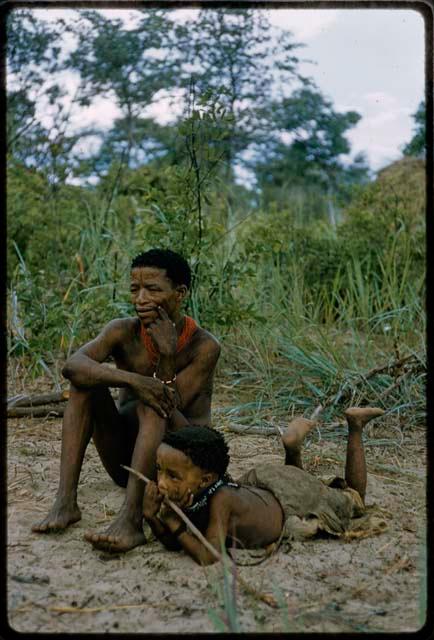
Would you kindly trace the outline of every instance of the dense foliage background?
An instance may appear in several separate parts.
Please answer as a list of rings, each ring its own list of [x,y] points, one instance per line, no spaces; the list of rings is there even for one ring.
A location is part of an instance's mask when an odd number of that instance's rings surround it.
[[[187,311],[221,340],[224,348],[219,368],[221,386],[228,391],[234,421],[267,420],[290,411],[303,411],[329,399],[331,416],[342,400],[376,403],[396,413],[401,421],[418,421],[424,418],[425,288],[425,223],[424,103],[415,114],[415,136],[403,148],[403,158],[373,177],[363,155],[351,159],[347,134],[362,117],[354,111],[338,112],[312,81],[298,72],[302,46],[287,32],[275,33],[261,10],[203,9],[188,28],[171,20],[171,11],[145,10],[134,28],[90,10],[76,11],[74,20],[45,23],[28,10],[13,10],[8,17],[8,278],[8,345],[11,362],[24,363],[29,376],[45,371],[59,385],[61,364],[81,344],[95,335],[110,318],[132,314],[128,298],[129,262],[137,252],[156,246],[171,247],[191,259],[194,281]],[[73,108],[90,106],[103,95],[111,98],[121,113],[109,128],[78,127]],[[174,118],[163,126],[147,115],[147,108],[165,97],[174,99]],[[69,71],[75,75],[77,90],[69,103],[62,80]],[[383,364],[384,369],[373,377],[362,375]],[[49,120],[40,118],[41,103]]]

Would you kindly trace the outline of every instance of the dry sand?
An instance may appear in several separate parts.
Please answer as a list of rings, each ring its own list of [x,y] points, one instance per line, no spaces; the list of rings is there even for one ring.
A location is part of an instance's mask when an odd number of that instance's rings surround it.
[[[20,419],[8,422],[8,618],[11,628],[22,633],[214,633],[219,631],[214,616],[225,617],[222,605],[222,566],[200,567],[183,553],[166,551],[148,532],[148,543],[123,555],[108,555],[95,550],[82,538],[86,529],[105,529],[122,503],[124,491],[113,483],[104,470],[92,442],[87,450],[79,487],[79,501],[83,519],[60,534],[41,535],[30,532],[31,523],[43,518],[51,505],[56,491],[59,471],[61,419]],[[282,606],[276,610],[257,600],[238,587],[236,604],[239,630],[243,632],[409,632],[419,630],[425,621],[426,586],[425,519],[425,441],[423,429],[414,429],[397,442],[396,428],[379,419],[366,436],[380,438],[383,444],[367,446],[368,476],[367,504],[378,504],[388,513],[389,529],[381,535],[349,541],[325,538],[283,545],[278,552],[257,566],[239,568],[240,575],[261,592],[276,595]],[[259,461],[282,460],[281,446],[277,437],[239,435],[225,431],[232,454],[230,472],[236,477]],[[315,429],[309,437],[305,451],[305,467],[320,476],[342,475],[342,461],[345,454],[345,429],[342,425],[342,437],[327,438]],[[224,421],[218,425],[224,431]]]

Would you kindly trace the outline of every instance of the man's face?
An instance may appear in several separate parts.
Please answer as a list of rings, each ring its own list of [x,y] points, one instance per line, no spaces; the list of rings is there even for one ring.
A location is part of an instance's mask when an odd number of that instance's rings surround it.
[[[157,483],[160,493],[167,497],[181,507],[185,507],[191,504],[193,496],[210,483],[211,474],[206,472],[199,467],[193,464],[190,458],[182,452],[162,442],[157,450]]]
[[[142,324],[146,326],[155,321],[159,316],[157,310],[158,306],[164,307],[170,318],[173,319],[179,309],[186,292],[186,287],[182,285],[175,288],[172,282],[166,275],[166,270],[154,267],[137,267],[132,269],[131,274],[130,293],[131,291],[131,301],[134,306]]]

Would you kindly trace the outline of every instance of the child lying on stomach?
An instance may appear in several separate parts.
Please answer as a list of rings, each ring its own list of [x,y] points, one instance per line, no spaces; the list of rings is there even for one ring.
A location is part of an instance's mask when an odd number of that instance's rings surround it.
[[[222,540],[226,546],[249,548],[264,548],[278,540],[284,533],[293,538],[298,525],[304,525],[304,537],[313,535],[321,529],[333,535],[341,535],[351,527],[351,519],[361,516],[365,511],[364,503],[367,475],[362,438],[363,428],[370,420],[383,414],[382,409],[368,407],[360,408],[353,407],[344,412],[349,426],[344,480],[338,477],[328,484],[302,469],[301,450],[303,441],[316,422],[303,418],[294,418],[281,436],[285,451],[285,465],[263,462],[250,470],[235,482],[226,473],[229,462],[228,447],[221,433],[208,427],[187,426],[166,434],[157,451],[157,481],[146,484],[142,514],[156,537],[170,550],[184,550],[199,564],[210,564],[216,561],[215,557],[188,529],[185,523],[164,501],[165,496],[182,510],[216,550],[220,552]]]

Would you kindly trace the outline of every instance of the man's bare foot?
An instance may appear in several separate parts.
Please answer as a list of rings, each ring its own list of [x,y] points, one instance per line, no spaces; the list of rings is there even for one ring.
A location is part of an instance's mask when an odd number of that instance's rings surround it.
[[[94,548],[110,552],[125,552],[145,543],[146,539],[143,530],[141,517],[137,521],[126,515],[121,512],[117,518],[104,533],[85,532],[84,538],[94,546]]]
[[[285,450],[299,451],[306,436],[316,424],[316,421],[301,417],[297,417],[290,421],[290,422],[282,434],[282,440]]]
[[[40,522],[33,525],[31,529],[33,532],[42,533],[47,533],[59,531],[66,529],[71,524],[75,523],[81,519],[81,512],[76,502],[76,501],[66,501],[56,500],[54,504],[46,518]]]
[[[344,413],[348,423],[348,425],[351,430],[362,431],[366,424],[371,420],[384,414],[386,412],[382,409],[377,407],[349,407]]]

